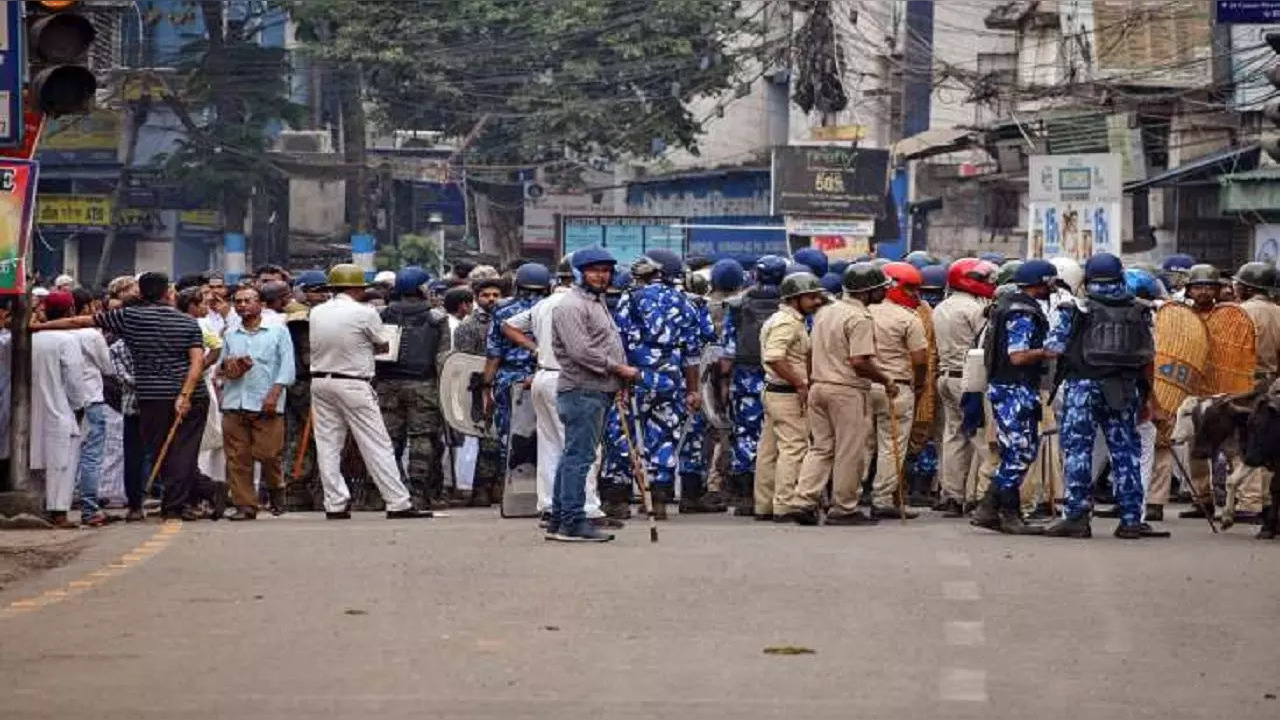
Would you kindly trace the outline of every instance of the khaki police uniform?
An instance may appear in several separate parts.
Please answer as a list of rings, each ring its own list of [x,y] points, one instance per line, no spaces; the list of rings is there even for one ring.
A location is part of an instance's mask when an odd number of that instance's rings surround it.
[[[897,303],[886,301],[871,306],[877,353],[877,364],[883,373],[899,387],[890,412],[890,400],[882,385],[873,385],[870,394],[871,405],[875,421],[875,437],[866,444],[868,452],[874,451],[878,459],[872,494],[873,508],[892,509],[897,505],[896,495],[901,481],[900,466],[905,456],[907,442],[914,422],[913,367],[910,354],[927,350],[927,341],[922,321],[916,313]]]
[[[962,503],[966,500],[965,491],[974,461],[975,441],[962,431],[963,417],[960,402],[963,393],[962,374],[967,354],[985,323],[984,312],[989,302],[970,294],[957,292],[951,295],[932,310],[935,340],[939,358],[937,387],[943,418],[943,430],[939,456],[941,495],[943,500],[952,499]]]
[[[1280,366],[1280,306],[1258,294],[1239,304],[1241,308],[1249,315],[1255,327],[1255,346],[1258,358],[1255,373],[1256,381],[1269,384],[1275,380]],[[1241,458],[1233,458],[1234,469],[1227,485],[1229,492],[1227,511],[1234,513],[1237,501],[1242,511],[1258,512],[1270,502],[1269,494],[1271,473],[1263,468],[1252,468],[1245,465]]]
[[[383,498],[387,511],[400,511],[412,508],[409,494],[401,479],[392,444],[387,432],[372,383],[375,371],[374,344],[384,342],[381,319],[375,308],[357,302],[344,292],[313,308],[310,315],[311,385],[317,457],[327,512],[340,512],[347,509],[350,494],[340,468],[342,452],[349,432],[353,437],[369,473]]]
[[[869,458],[866,448],[871,439],[870,381],[857,375],[850,363],[853,358],[877,355],[873,315],[861,301],[847,296],[819,309],[815,317],[812,334],[812,377],[807,412],[811,443],[801,468],[793,510],[816,510],[829,477],[833,477],[832,517],[847,516],[856,513]]]
[[[769,363],[786,362],[795,374],[807,382],[810,341],[802,314],[785,302],[765,323],[761,330],[761,347],[762,363],[765,367],[764,418],[756,465],[754,498],[756,515],[781,515],[790,512],[801,465],[807,452],[808,429],[805,412],[796,390],[774,372]]]

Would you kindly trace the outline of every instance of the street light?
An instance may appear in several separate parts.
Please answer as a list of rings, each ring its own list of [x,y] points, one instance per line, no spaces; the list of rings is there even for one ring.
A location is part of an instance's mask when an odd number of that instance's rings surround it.
[[[431,211],[427,219],[428,225],[434,228],[437,235],[436,239],[438,244],[438,268],[441,279],[445,273],[445,238],[444,217],[442,213],[438,211]]]

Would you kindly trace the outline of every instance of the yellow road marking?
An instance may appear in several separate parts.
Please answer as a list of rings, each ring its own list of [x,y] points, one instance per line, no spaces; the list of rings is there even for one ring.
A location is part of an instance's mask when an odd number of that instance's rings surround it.
[[[0,609],[0,618],[7,617],[32,611],[58,603],[96,586],[162,551],[168,546],[171,539],[182,530],[182,521],[167,521],[163,527],[147,542],[104,566],[87,573],[81,578],[67,582],[64,586],[44,591],[41,595],[13,601]]]

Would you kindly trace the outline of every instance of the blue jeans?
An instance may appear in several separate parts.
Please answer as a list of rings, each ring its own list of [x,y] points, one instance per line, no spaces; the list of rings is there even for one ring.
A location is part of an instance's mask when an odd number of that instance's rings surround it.
[[[106,425],[105,403],[95,403],[85,407],[83,426],[84,435],[81,446],[81,453],[77,476],[77,482],[82,502],[82,517],[88,517],[100,511],[98,496],[101,480],[105,441]]]
[[[586,521],[585,508],[587,475],[595,459],[605,413],[613,397],[611,393],[571,390],[557,394],[557,411],[565,430],[564,451],[554,477],[550,526],[547,532],[568,531]]]

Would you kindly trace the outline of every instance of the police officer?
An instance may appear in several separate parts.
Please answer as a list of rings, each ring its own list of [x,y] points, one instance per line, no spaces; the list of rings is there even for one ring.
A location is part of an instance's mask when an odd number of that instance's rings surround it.
[[[709,382],[715,393],[721,414],[725,419],[732,420],[730,397],[731,372],[723,371],[723,349],[719,340],[723,335],[729,300],[741,292],[746,280],[743,266],[734,259],[726,258],[716,262],[710,269],[711,291],[707,299],[707,306],[715,333],[713,348],[715,361],[706,365],[704,370],[711,373],[713,377],[703,383]],[[730,464],[733,438],[731,428],[712,428],[711,433],[712,442],[711,465],[707,483],[708,493],[703,502],[717,512],[723,512],[727,505],[724,492],[729,483]]]
[[[313,426],[308,430],[311,419],[310,355],[310,309],[329,299],[324,290],[327,280],[325,273],[319,270],[309,270],[299,274],[294,286],[303,293],[305,301],[292,309],[286,316],[286,326],[290,334],[295,354],[295,383],[286,388],[285,414],[286,418],[285,476],[286,480],[285,505],[287,511],[306,511],[319,508],[324,501],[316,464]],[[298,445],[305,440],[307,444],[299,463]]]
[[[947,287],[947,278],[949,266],[940,264],[932,264],[920,269],[921,275],[920,296],[921,300],[928,304],[930,308],[935,308],[945,299]]]
[[[625,520],[631,517],[630,505],[635,479],[632,472],[630,450],[627,443],[611,441],[602,443],[602,461],[598,485],[603,511],[607,517],[616,520]],[[632,278],[628,270],[615,271],[610,285],[605,294],[605,302],[613,316],[616,325],[619,321],[618,310],[624,297],[631,290]],[[622,438],[624,431],[616,403],[611,403],[605,413],[604,438]]]
[[[700,408],[690,412],[684,433],[680,439],[679,466],[681,485],[680,512],[690,514],[716,512],[724,509],[706,502],[708,479],[708,457],[707,438],[710,427],[704,411]],[[700,369],[718,363],[718,351],[715,347],[717,335],[712,319],[707,295],[711,290],[708,271],[687,272],[685,283],[685,294],[694,311],[696,322],[696,328],[702,353],[699,363]],[[689,388],[700,395],[701,385]]]
[[[779,285],[785,277],[787,262],[779,256],[762,256],[756,263],[756,285],[729,301],[721,338],[722,357],[721,372],[731,374],[730,397],[733,418],[732,451],[730,462],[730,490],[735,502],[735,516],[749,516],[754,514],[754,476],[764,414],[762,395],[764,388],[765,375],[760,352],[760,333],[766,320],[776,312],[780,304]]]
[[[827,274],[829,270],[829,260],[822,251],[811,247],[798,249],[793,255],[794,263],[805,267],[796,270],[806,270],[819,279]]]
[[[1101,430],[1110,451],[1113,484],[1121,518],[1115,537],[1132,540],[1151,534],[1142,527],[1143,499],[1140,476],[1141,447],[1137,429],[1142,412],[1151,412],[1154,348],[1150,310],[1127,291],[1121,260],[1106,252],[1092,257],[1085,266],[1085,298],[1078,304],[1058,307],[1058,320],[1046,345],[1045,356],[1059,356],[1063,401],[1061,433],[1067,491],[1065,516],[1051,524],[1044,532],[1049,536],[1084,538],[1091,537],[1092,450],[1097,431]]]
[[[678,254],[657,248],[632,265],[632,277],[642,284],[623,299],[619,307],[619,326],[630,363],[641,371],[633,395],[642,432],[648,478],[652,490],[655,518],[666,519],[666,503],[674,499],[674,489],[679,457],[679,443],[690,413],[700,410],[699,373],[702,351],[701,331],[697,311],[675,284],[683,276],[683,266]]]
[[[1262,262],[1251,262],[1242,266],[1233,278],[1236,294],[1240,301],[1240,306],[1249,316],[1255,326],[1255,344],[1257,355],[1255,378],[1256,384],[1270,387],[1280,368],[1280,308],[1268,297],[1276,285],[1277,273],[1274,264]],[[1223,527],[1228,527],[1236,521],[1264,509],[1273,499],[1268,497],[1271,473],[1263,468],[1252,468],[1238,460],[1228,481],[1229,497],[1223,517]],[[1239,514],[1232,500],[1238,500],[1243,508]]]
[[[869,394],[874,381],[896,394],[899,388],[877,365],[875,324],[869,307],[882,301],[890,280],[882,271],[868,263],[856,263],[845,270],[842,297],[816,312],[812,336],[812,373],[807,415],[812,441],[805,457],[791,511],[801,525],[816,522],[819,503],[829,477],[833,478],[832,509],[826,520],[827,525],[875,525],[878,521],[861,513],[858,509],[862,481],[866,474],[873,416]]]
[[[319,469],[324,490],[326,515],[331,520],[349,519],[350,494],[340,467],[342,452],[348,433],[353,436],[362,458],[386,505],[388,519],[430,518],[431,512],[414,510],[409,493],[402,482],[391,441],[387,433],[372,384],[374,377],[374,355],[386,352],[389,346],[383,334],[383,324],[376,310],[361,302],[366,288],[363,268],[352,264],[338,264],[329,271],[328,286],[336,293],[332,299],[312,309],[310,335],[312,400]]]
[[[383,324],[400,327],[399,356],[393,361],[378,364],[376,388],[384,422],[396,449],[408,447],[408,485],[418,501],[428,506],[443,491],[443,473],[440,459],[443,455],[440,437],[444,422],[440,410],[437,359],[443,334],[447,332],[449,316],[441,310],[433,309],[427,301],[429,275],[419,267],[407,267],[397,273],[394,289],[397,299],[381,312]]]
[[[824,302],[822,284],[813,273],[799,272],[785,277],[780,288],[781,306],[765,323],[761,331],[761,358],[765,369],[764,418],[755,475],[755,519],[817,525],[817,514],[804,508],[796,496],[800,470],[806,454],[808,439],[806,412],[809,390],[809,370],[810,342],[804,318],[812,315]]]
[[[1160,280],[1164,283],[1169,294],[1173,296],[1175,300],[1182,300],[1191,268],[1196,266],[1196,261],[1192,256],[1184,254],[1176,254],[1170,256],[1163,261],[1161,268]]]
[[[874,323],[877,354],[876,363],[885,374],[888,384],[878,383],[871,388],[870,400],[875,422],[876,473],[873,483],[872,516],[877,518],[912,519],[917,515],[899,502],[900,466],[904,459],[914,418],[915,399],[922,394],[927,372],[927,340],[923,323],[915,311],[919,303],[918,290],[921,280],[920,272],[908,262],[889,262],[882,271],[891,282],[886,291],[886,301],[872,304],[870,310]],[[889,385],[896,385],[897,392],[889,396]]]
[[[1182,298],[1202,319],[1206,319],[1218,303],[1218,292],[1222,283],[1220,271],[1211,264],[1195,264],[1183,271],[1180,278]],[[1213,508],[1212,469],[1210,459],[1191,458],[1185,439],[1175,438],[1173,452],[1179,456],[1181,467],[1192,475],[1187,479],[1194,502],[1193,507],[1180,513],[1179,518],[1205,518],[1205,508]]]
[[[922,271],[927,267],[941,264],[937,258],[926,251],[917,250],[909,253],[901,260],[911,265],[917,269]]]
[[[515,277],[515,296],[499,305],[493,313],[493,320],[486,338],[485,354],[487,359],[484,380],[490,392],[485,394],[485,415],[494,418],[499,445],[498,456],[500,469],[506,467],[514,384],[530,382],[536,369],[536,353],[511,341],[501,331],[503,323],[518,314],[530,309],[549,293],[551,285],[551,274],[545,266],[537,263],[525,263],[518,268]]]
[[[988,394],[997,431],[1000,460],[989,487],[973,517],[973,525],[1011,534],[1039,534],[1044,528],[1028,526],[1022,521],[1020,488],[1029,466],[1036,458],[1039,447],[1038,427],[1042,408],[1039,388],[1047,357],[1044,347],[1050,324],[1040,304],[1048,299],[1057,271],[1048,261],[1036,259],[1021,264],[1010,279],[1016,290],[1002,294],[991,313],[984,344],[989,382]]]
[[[976,340],[986,321],[984,314],[995,292],[994,277],[998,270],[992,263],[972,258],[956,260],[948,269],[948,286],[951,294],[935,308],[932,316],[939,359],[938,395],[944,419],[941,447],[941,501],[937,507],[946,517],[963,517],[967,481],[974,458],[975,443],[964,429],[964,414],[961,404],[963,389],[962,377],[967,354],[976,344]]]

